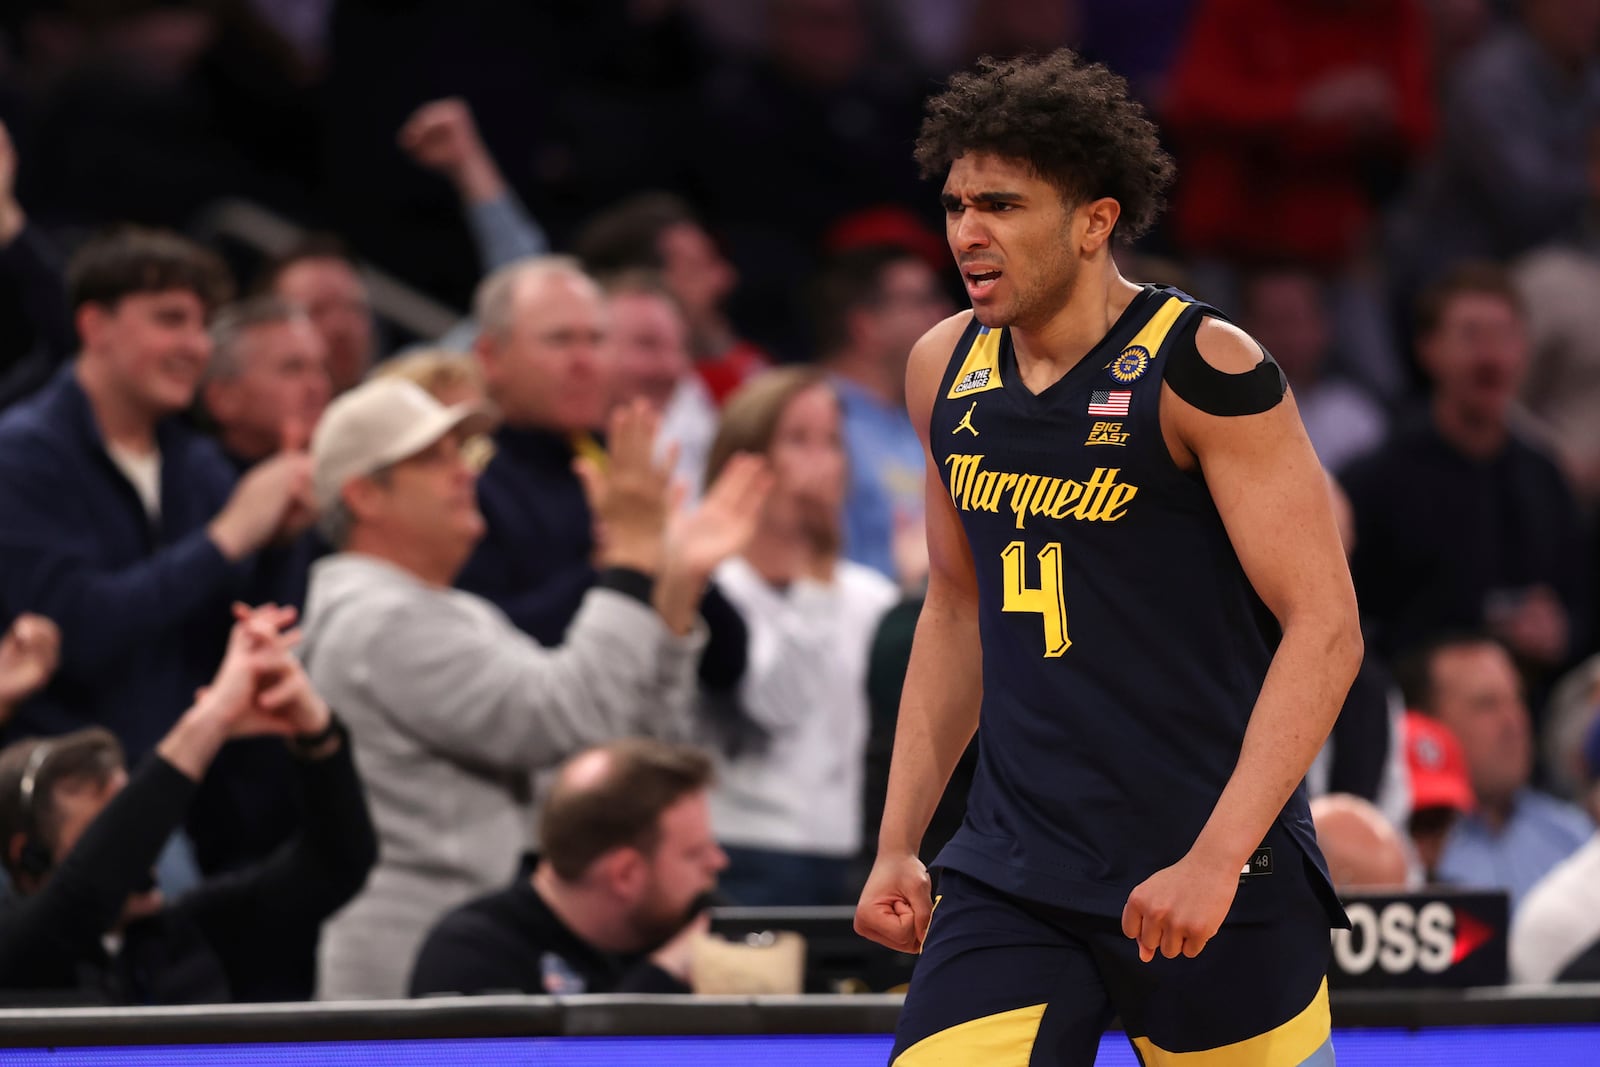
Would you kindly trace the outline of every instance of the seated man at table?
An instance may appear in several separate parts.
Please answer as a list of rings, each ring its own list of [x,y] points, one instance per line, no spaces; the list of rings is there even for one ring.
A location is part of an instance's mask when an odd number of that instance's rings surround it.
[[[645,739],[628,739],[583,751],[564,764],[542,809],[539,834],[543,852],[530,870],[525,864],[511,886],[468,903],[447,914],[425,940],[410,978],[410,995],[499,993],[564,994],[624,992],[690,992],[689,972],[695,944],[710,929],[704,908],[727,860],[711,832],[707,794],[712,772],[710,760],[695,748]]]

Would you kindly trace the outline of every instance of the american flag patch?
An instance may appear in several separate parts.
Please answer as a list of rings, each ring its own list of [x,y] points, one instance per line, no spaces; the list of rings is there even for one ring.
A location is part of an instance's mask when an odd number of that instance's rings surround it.
[[[1086,414],[1098,416],[1128,416],[1132,394],[1131,390],[1114,390],[1110,391],[1092,391]]]

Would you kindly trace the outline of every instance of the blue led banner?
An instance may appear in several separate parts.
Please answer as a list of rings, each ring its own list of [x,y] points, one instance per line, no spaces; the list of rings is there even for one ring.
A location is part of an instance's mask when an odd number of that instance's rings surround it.
[[[0,1051],[0,1063],[10,1067],[334,1067],[594,1067],[641,1064],[659,1067],[800,1067],[883,1067],[891,1042],[885,1035],[797,1035],[791,1036],[593,1037],[388,1041],[325,1043],[23,1049]],[[1492,1026],[1419,1030],[1342,1030],[1335,1035],[1339,1067],[1527,1067],[1591,1067],[1600,1061],[1600,1025],[1582,1026]],[[1122,1035],[1111,1034],[1104,1040],[1096,1067],[1138,1067]]]

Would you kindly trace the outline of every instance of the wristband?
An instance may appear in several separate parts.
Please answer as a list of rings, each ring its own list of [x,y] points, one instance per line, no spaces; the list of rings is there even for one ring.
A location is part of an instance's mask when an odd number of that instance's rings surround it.
[[[330,712],[328,725],[321,731],[309,734],[295,734],[289,740],[290,746],[296,755],[303,757],[310,757],[319,749],[336,737],[342,737],[344,733],[342,724],[336,715]]]
[[[622,567],[610,567],[600,573],[597,583],[598,587],[612,590],[633,598],[647,605],[651,605],[655,581],[653,577],[635,569]]]

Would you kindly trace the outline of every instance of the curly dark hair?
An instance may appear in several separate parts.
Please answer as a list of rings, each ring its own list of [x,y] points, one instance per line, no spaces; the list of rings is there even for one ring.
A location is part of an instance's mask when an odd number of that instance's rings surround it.
[[[1164,206],[1164,193],[1174,175],[1173,165],[1142,105],[1129,97],[1126,81],[1100,64],[1086,62],[1070,50],[1062,48],[1048,55],[999,60],[985,55],[974,70],[953,75],[946,90],[926,103],[926,114],[915,148],[915,158],[925,178],[942,178],[955,158],[970,152],[987,152],[1026,163],[1037,175],[1057,188],[1069,204],[1110,196],[1122,205],[1117,230],[1128,241],[1147,231]]]

